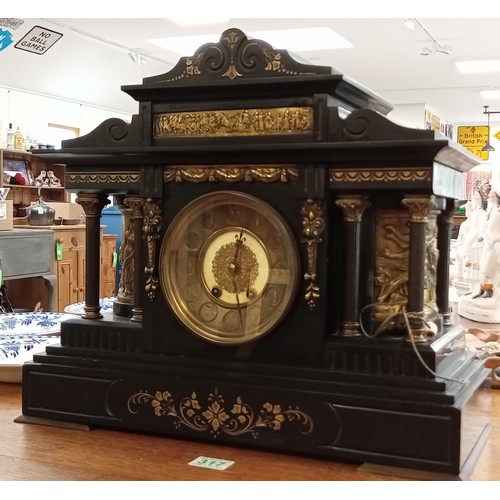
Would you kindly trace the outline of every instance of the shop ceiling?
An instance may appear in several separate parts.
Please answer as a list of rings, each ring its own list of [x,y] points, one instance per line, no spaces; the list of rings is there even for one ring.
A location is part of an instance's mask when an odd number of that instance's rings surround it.
[[[500,89],[500,73],[476,74],[460,74],[454,63],[460,61],[498,59],[500,55],[500,19],[417,19],[413,30],[409,29],[402,18],[350,19],[306,19],[236,18],[205,26],[182,26],[166,18],[146,19],[21,18],[24,22],[16,29],[1,27],[12,32],[13,42],[0,53],[0,86],[56,96],[125,113],[137,113],[138,105],[132,98],[120,90],[121,85],[141,84],[143,78],[168,72],[181,56],[150,43],[150,39],[171,36],[206,35],[205,42],[216,42],[225,28],[236,27],[249,34],[269,30],[314,27],[329,27],[352,44],[353,48],[322,50],[291,51],[297,56],[313,64],[330,66],[375,92],[393,104],[427,104],[444,120],[454,123],[484,124],[483,105],[489,105],[491,109],[500,109],[500,102],[481,97],[480,90]],[[41,55],[16,48],[16,44],[36,26],[62,34],[61,38]],[[441,46],[452,49],[449,54],[438,52],[424,56],[420,54],[424,47],[432,49],[434,40]]]

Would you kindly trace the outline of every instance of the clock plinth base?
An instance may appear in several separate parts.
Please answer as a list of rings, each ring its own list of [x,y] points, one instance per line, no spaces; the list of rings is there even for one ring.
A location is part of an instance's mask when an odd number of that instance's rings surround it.
[[[25,364],[23,370],[23,416],[33,417],[170,436],[340,460],[371,463],[457,475],[476,453],[488,432],[489,391],[485,388],[489,372],[480,359],[453,359],[454,370],[463,383],[415,377],[395,377],[358,373],[336,372],[331,369],[265,365],[152,355],[130,351],[139,346],[140,328],[128,325],[111,341],[116,349],[128,348],[130,352],[98,351],[85,346],[73,347],[48,346],[46,354],[35,355],[32,363]],[[85,329],[74,319],[76,335]]]
[[[113,314],[117,316],[127,318],[131,318],[133,314],[132,310],[133,308],[133,304],[131,303],[127,303],[123,302],[118,298],[113,304]]]
[[[451,378],[456,378],[456,368],[464,366],[464,360],[474,355],[465,349],[465,329],[459,325],[454,325],[446,328],[431,341],[424,343],[413,343],[401,335],[387,336],[372,339],[366,338],[333,337],[327,344],[325,363],[327,367],[336,372],[349,373],[370,374],[376,376],[402,377],[402,380],[415,377],[427,379],[433,379],[436,373],[442,377]]]

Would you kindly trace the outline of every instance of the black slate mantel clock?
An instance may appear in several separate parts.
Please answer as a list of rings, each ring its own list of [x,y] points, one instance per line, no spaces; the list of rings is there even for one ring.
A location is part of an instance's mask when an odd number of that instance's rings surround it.
[[[452,324],[448,298],[448,260],[451,218],[462,187],[462,174],[478,163],[474,157],[438,132],[399,127],[385,117],[392,106],[330,68],[299,64],[285,52],[230,28],[217,43],[204,44],[193,56],[182,58],[170,72],[122,89],[139,102],[139,112],[129,124],[117,119],[107,120],[85,137],[66,141],[58,152],[39,152],[66,167],[65,186],[75,193],[86,214],[87,253],[85,314],[62,324],[61,346],[51,346],[23,368],[23,419],[37,417],[333,458],[459,474],[478,452],[488,433],[486,378],[489,371],[465,349],[463,328]],[[101,313],[99,305],[99,216],[112,195],[123,213],[122,274],[113,313]]]

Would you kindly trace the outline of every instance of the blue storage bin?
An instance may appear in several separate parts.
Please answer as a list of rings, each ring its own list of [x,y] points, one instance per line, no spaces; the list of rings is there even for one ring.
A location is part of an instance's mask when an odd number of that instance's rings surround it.
[[[122,220],[123,216],[117,205],[113,205],[103,209],[101,215],[101,224],[106,226],[103,230],[103,234],[117,234],[117,240],[116,244],[117,252],[119,252],[122,241]],[[120,259],[118,258],[116,270],[116,292],[118,292],[121,274],[121,268]]]

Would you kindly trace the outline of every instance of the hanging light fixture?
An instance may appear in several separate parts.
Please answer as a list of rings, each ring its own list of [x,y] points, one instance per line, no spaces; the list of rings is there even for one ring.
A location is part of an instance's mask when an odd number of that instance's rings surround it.
[[[137,52],[133,51],[132,51],[128,53],[129,58],[138,66],[140,66],[144,64],[146,64],[147,61],[145,57],[141,54]]]
[[[491,147],[490,140],[490,114],[496,114],[500,113],[500,111],[489,111],[489,106],[485,104],[483,114],[486,114],[488,117],[488,136],[487,141],[485,145],[481,150],[481,151],[490,152],[496,151],[495,150],[492,145]]]
[[[419,19],[415,18],[409,18],[404,21],[404,25],[409,29],[415,29],[415,26],[417,26],[429,37],[432,42],[432,47],[425,46],[420,50],[420,55],[424,56],[442,54],[449,55],[453,50],[451,46],[447,45],[442,45],[437,39],[422,23]]]
[[[404,24],[405,28],[406,28],[413,31],[415,28],[415,23],[412,18],[406,18],[403,24]]]

